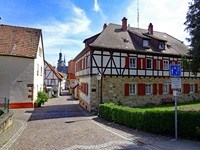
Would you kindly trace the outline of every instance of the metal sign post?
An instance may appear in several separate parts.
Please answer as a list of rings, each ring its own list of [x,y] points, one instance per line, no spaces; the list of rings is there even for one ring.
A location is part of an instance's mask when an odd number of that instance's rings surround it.
[[[175,139],[177,142],[178,138],[178,125],[177,110],[177,99],[178,93],[177,89],[181,89],[181,77],[180,79],[181,73],[181,66],[179,65],[170,65],[170,76],[173,77],[172,80],[171,84],[172,84],[173,94],[175,98]]]

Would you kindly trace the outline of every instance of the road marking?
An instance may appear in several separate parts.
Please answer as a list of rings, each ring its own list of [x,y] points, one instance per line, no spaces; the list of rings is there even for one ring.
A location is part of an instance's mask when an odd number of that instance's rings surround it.
[[[137,147],[138,149],[138,145],[129,141],[109,141],[109,142],[97,145],[92,145],[88,146],[84,145],[75,145],[69,148],[63,149],[66,150],[70,150],[83,149],[85,150],[90,149],[88,150],[97,149],[103,149],[107,148],[105,149],[109,148],[109,150],[113,149],[113,150],[117,148],[118,148],[118,149],[126,146],[127,147],[131,148],[135,148]]]
[[[17,121],[21,123],[22,125],[20,129],[14,134],[15,135],[11,137],[11,138],[0,150],[8,150],[17,139],[21,134],[27,126],[27,122],[23,121],[24,120],[14,119]]]

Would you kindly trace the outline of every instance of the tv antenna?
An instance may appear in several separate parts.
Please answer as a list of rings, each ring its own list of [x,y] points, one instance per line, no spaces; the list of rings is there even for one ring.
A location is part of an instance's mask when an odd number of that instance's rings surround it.
[[[137,23],[139,29],[139,0],[137,0]]]

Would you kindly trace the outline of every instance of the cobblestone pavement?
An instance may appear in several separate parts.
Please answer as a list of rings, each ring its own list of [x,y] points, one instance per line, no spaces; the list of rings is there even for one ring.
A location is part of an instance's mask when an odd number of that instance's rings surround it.
[[[200,143],[184,140],[175,141],[171,138],[167,137],[163,137],[141,132],[136,131],[113,123],[108,122],[102,119],[92,115],[88,113],[78,106],[78,101],[72,99],[70,95],[64,95],[59,98],[51,99],[40,108],[34,109],[17,109],[13,110],[14,114],[15,122],[12,128],[16,134],[6,143],[2,149],[16,150],[94,150],[115,150],[119,149],[136,150],[200,150]],[[14,130],[16,128],[20,129],[18,131]],[[1,134],[0,138],[2,138]]]

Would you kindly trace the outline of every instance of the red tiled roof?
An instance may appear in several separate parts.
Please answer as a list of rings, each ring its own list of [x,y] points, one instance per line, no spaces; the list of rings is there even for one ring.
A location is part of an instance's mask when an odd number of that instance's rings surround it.
[[[41,34],[42,34],[41,29],[37,29],[31,28],[21,27],[5,25],[0,24],[0,55],[7,55],[16,56],[27,57],[36,58],[39,42]]]

